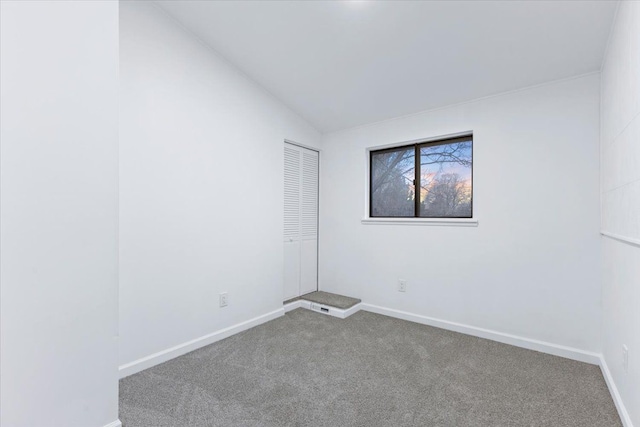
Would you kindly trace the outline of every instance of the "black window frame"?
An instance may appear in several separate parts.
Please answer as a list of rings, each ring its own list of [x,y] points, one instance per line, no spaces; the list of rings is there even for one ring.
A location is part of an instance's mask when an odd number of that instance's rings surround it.
[[[387,148],[369,151],[369,183],[368,188],[369,196],[368,200],[369,218],[409,219],[413,218],[418,219],[473,219],[473,207],[474,153],[473,134],[459,136],[434,140],[424,140],[409,144],[395,146]],[[421,148],[463,142],[467,142],[471,141],[471,185],[470,216],[420,216],[420,196],[418,191],[414,190],[414,216],[377,216],[373,215],[372,203],[373,197],[373,188],[372,184],[373,178],[373,155],[382,153],[404,150],[413,147],[415,151],[414,158],[415,165],[414,174],[414,189],[418,187],[418,182],[421,178],[420,168],[421,166],[421,158],[420,154]]]

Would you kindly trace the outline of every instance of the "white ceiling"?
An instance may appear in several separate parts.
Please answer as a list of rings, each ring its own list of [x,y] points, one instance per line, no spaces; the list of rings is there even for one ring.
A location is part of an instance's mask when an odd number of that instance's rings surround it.
[[[332,131],[426,110],[553,80],[599,70],[618,1],[564,1],[205,1],[159,1],[160,6],[225,58],[323,132]]]

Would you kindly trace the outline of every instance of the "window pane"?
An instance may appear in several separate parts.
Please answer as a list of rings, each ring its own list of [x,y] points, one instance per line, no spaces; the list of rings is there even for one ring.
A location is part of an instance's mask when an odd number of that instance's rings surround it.
[[[409,147],[392,151],[374,152],[371,155],[371,216],[378,217],[413,217],[415,209],[414,195],[415,191],[414,185],[415,173],[415,147]]]
[[[420,217],[472,217],[472,140],[420,147]]]

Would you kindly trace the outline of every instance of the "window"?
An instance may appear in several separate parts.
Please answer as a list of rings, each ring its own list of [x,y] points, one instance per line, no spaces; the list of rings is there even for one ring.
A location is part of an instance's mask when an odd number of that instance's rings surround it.
[[[472,135],[443,140],[426,142],[374,151],[370,152],[369,212],[371,217],[472,218]]]

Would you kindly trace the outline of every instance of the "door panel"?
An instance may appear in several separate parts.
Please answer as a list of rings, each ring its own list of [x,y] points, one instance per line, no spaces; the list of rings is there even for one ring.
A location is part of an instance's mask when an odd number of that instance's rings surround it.
[[[317,239],[318,231],[318,166],[318,153],[308,150],[302,151],[302,168],[301,203],[300,209],[301,215],[301,221],[300,225],[302,238],[310,238]]]
[[[300,295],[315,291],[317,290],[317,262],[318,258],[317,245],[317,239],[306,239],[301,241],[300,262]]]
[[[301,252],[300,247],[300,241],[284,242],[284,290],[283,301],[300,296],[300,256]]]

